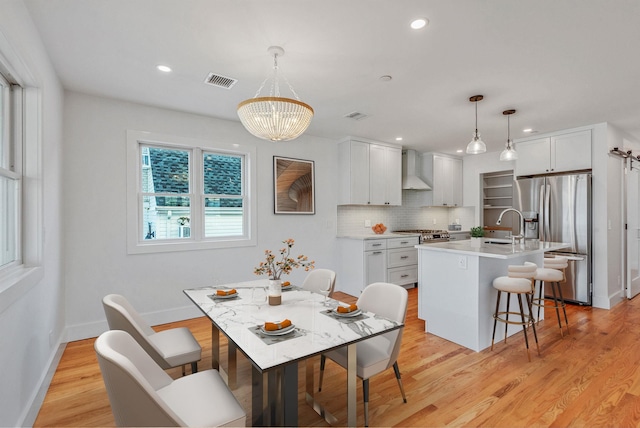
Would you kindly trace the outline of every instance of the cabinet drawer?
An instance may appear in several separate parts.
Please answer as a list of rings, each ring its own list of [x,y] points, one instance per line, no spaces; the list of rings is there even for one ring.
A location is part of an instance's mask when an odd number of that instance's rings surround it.
[[[400,238],[393,238],[387,240],[387,248],[406,248],[413,247],[419,244],[419,236],[410,236],[412,237]]]
[[[416,264],[411,266],[393,268],[388,270],[388,282],[393,283],[397,285],[404,285],[408,284],[417,283],[418,279],[418,269]]]
[[[377,239],[375,240],[365,240],[364,243],[364,251],[382,250],[387,248],[387,240],[385,239]]]
[[[407,249],[399,248],[401,249],[391,249],[387,251],[387,263],[389,268],[411,265],[417,265],[418,261],[418,250],[413,248]]]

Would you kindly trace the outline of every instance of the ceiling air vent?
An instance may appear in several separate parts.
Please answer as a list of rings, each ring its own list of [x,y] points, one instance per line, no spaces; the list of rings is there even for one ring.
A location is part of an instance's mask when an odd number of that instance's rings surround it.
[[[230,89],[237,83],[237,79],[227,77],[211,72],[205,80],[205,83],[217,87],[226,89]]]
[[[346,118],[354,120],[361,120],[366,118],[369,117],[368,115],[355,111],[343,116]]]

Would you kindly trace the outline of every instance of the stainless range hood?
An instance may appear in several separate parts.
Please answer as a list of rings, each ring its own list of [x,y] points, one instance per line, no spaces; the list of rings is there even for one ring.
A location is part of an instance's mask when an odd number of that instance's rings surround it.
[[[407,190],[431,190],[431,187],[416,175],[416,162],[417,162],[415,150],[403,150],[402,155],[403,172],[402,189]]]

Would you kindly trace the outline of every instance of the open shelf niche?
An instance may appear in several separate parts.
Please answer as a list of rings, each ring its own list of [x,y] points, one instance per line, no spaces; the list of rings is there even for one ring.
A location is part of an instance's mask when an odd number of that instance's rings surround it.
[[[513,193],[514,177],[513,170],[507,170],[481,174],[482,192],[482,221],[488,237],[502,237],[512,232],[518,234],[518,216],[514,213],[509,213],[504,216],[501,226],[495,225],[500,214],[504,209],[513,207]]]

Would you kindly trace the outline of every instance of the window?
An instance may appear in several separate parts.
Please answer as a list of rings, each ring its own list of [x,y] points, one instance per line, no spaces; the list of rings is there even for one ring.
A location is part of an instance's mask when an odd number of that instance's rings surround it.
[[[19,244],[18,239],[20,235],[19,225],[20,189],[21,179],[20,168],[16,166],[16,152],[19,147],[15,139],[18,133],[14,129],[15,123],[13,119],[14,115],[12,111],[15,108],[11,83],[0,73],[0,201],[0,269],[19,263]]]
[[[237,144],[215,144],[172,136],[166,136],[128,130],[128,253],[141,253],[255,245],[255,205],[252,201],[250,191],[255,188],[255,175],[254,168],[255,147],[242,147]]]

